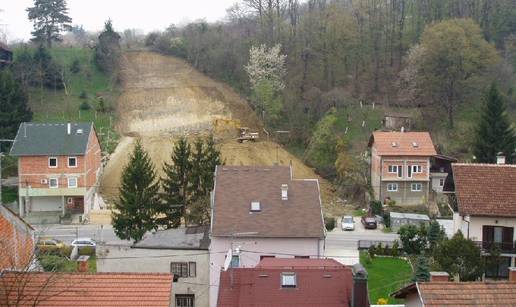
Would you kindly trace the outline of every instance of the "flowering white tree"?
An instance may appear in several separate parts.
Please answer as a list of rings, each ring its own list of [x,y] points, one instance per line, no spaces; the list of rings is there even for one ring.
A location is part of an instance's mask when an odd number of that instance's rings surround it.
[[[263,44],[259,46],[252,46],[250,50],[250,57],[248,65],[245,68],[248,74],[252,88],[255,89],[263,81],[268,81],[276,92],[283,90],[285,86],[284,79],[287,73],[285,64],[286,56],[281,54],[281,45],[278,44],[270,48]]]

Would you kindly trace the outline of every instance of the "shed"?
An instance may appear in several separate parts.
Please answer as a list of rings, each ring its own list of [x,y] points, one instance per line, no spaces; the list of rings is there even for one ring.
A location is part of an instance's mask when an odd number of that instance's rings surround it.
[[[430,218],[426,215],[420,214],[406,213],[390,212],[390,218],[391,228],[393,231],[397,231],[401,226],[406,225],[418,225],[422,223],[424,223],[429,224],[430,220]]]

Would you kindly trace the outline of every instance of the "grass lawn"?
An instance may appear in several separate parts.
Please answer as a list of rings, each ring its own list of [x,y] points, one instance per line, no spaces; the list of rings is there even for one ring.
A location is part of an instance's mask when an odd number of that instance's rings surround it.
[[[379,298],[387,298],[389,304],[401,303],[404,301],[393,299],[388,295],[400,288],[408,282],[412,276],[412,270],[408,262],[402,259],[386,257],[375,257],[369,265],[366,260],[366,253],[362,252],[360,255],[360,262],[364,266],[368,273],[368,284],[370,303],[375,305]]]

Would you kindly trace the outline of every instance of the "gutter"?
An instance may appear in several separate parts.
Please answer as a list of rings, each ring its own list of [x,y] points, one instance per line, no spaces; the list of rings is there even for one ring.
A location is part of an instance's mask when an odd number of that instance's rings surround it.
[[[419,284],[419,282],[414,283],[416,284],[416,288],[418,292],[418,296],[422,307],[424,307],[425,306],[422,295],[420,291]]]

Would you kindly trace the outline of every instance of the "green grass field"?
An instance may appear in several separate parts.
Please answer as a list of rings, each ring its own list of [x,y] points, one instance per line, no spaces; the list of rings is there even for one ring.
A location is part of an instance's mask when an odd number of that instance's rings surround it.
[[[64,67],[66,88],[61,90],[33,87],[29,89],[29,103],[33,113],[33,122],[64,122],[68,121],[85,122],[94,122],[104,150],[110,151],[114,149],[114,141],[108,147],[106,141],[109,129],[111,139],[116,141],[117,136],[114,132],[116,100],[119,94],[111,77],[98,70],[93,61],[93,49],[56,47],[49,50],[55,62]],[[76,58],[79,62],[80,71],[75,74],[69,70]],[[104,101],[107,112],[97,111],[100,99]],[[80,110],[79,106],[85,101],[91,106],[91,110]],[[86,98],[80,97],[82,93],[86,93]]]
[[[389,296],[389,294],[397,290],[409,282],[412,275],[412,269],[408,262],[400,258],[382,257],[375,257],[369,264],[366,260],[366,253],[362,252],[360,255],[360,263],[364,266],[368,273],[368,284],[370,303],[375,305],[380,297],[387,299],[389,304],[393,304],[402,303],[402,300],[396,300]]]

